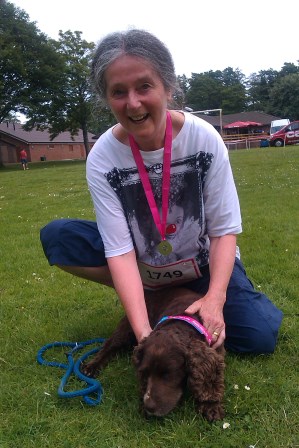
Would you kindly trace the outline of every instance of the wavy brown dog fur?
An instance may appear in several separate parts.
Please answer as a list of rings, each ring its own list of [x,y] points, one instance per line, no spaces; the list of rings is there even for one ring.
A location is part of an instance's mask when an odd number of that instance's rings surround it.
[[[194,399],[197,412],[201,413],[207,420],[212,421],[222,419],[224,415],[222,400],[224,392],[224,348],[214,349],[209,346],[204,336],[187,323],[176,320],[169,320],[162,323],[134,349],[133,360],[136,367],[140,386],[142,406],[147,415],[164,416],[174,409],[181,399],[186,387],[188,387]],[[184,288],[170,288],[155,292],[146,292],[146,301],[150,322],[153,329],[162,316],[184,314],[184,310],[192,303],[200,297],[195,293]],[[124,317],[110,338],[106,340],[102,348],[89,363],[85,364],[82,369],[87,376],[94,376],[105,367],[111,358],[120,351],[134,347],[136,340],[128,320]],[[197,315],[192,316],[199,320]]]

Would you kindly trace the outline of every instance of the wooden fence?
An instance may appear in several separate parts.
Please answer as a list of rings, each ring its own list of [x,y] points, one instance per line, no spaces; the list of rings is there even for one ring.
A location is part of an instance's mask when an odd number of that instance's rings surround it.
[[[226,146],[227,146],[228,150],[239,149],[247,149],[260,147],[264,146],[268,146],[267,142],[270,135],[263,133],[258,134],[245,134],[227,135],[223,135],[222,137]]]

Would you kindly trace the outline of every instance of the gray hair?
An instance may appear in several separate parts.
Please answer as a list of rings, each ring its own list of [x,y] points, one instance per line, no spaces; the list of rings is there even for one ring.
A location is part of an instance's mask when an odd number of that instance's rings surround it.
[[[98,44],[93,57],[91,67],[91,80],[98,95],[104,100],[106,99],[106,87],[105,72],[109,65],[121,56],[128,55],[138,57],[148,61],[161,79],[164,86],[167,91],[173,92],[178,90],[178,85],[175,73],[173,60],[171,54],[163,42],[147,31],[136,29],[132,29],[124,32],[116,32],[108,35]]]

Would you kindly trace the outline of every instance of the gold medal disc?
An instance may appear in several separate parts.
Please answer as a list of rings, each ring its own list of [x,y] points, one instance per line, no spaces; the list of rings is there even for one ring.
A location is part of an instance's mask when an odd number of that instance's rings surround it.
[[[170,243],[168,241],[164,240],[158,244],[157,249],[161,254],[165,256],[170,254],[172,251],[172,247]]]

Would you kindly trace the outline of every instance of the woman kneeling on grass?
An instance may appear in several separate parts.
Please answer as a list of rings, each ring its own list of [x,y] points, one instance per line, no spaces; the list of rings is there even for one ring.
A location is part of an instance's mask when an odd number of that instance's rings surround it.
[[[114,287],[126,312],[138,342],[151,333],[144,297],[144,289],[160,288],[180,284],[196,292],[204,293],[204,297],[194,302],[186,311],[191,314],[199,312],[206,328],[213,336],[213,347],[217,348],[224,342],[227,349],[239,353],[270,353],[274,351],[282,314],[265,295],[254,290],[241,262],[235,236],[241,232],[240,208],[227,150],[219,134],[211,125],[189,113],[167,109],[177,86],[172,57],[165,45],[150,33],[140,30],[130,31],[108,35],[98,45],[92,62],[92,79],[97,92],[107,103],[118,122],[98,139],[87,159],[87,180],[94,204],[97,222],[67,219],[52,221],[41,230],[41,239],[48,262],[74,275]]]

